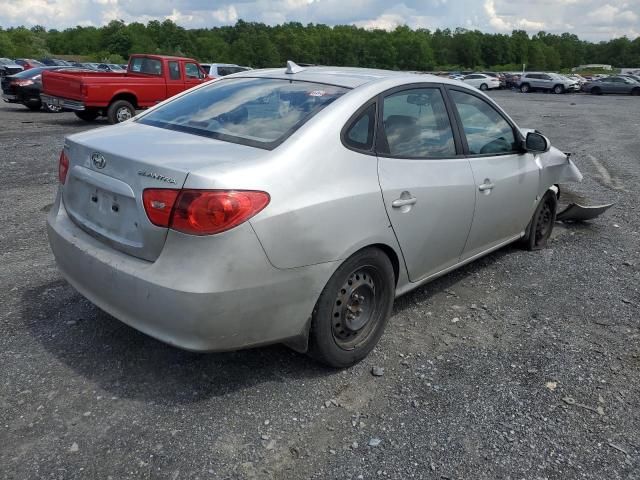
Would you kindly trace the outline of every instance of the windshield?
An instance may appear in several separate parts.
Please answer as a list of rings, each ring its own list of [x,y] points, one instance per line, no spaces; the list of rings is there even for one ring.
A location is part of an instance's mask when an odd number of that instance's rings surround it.
[[[217,139],[268,149],[274,148],[281,143],[314,115],[348,91],[347,88],[308,82],[261,78],[235,78],[211,83],[164,105],[141,117],[138,121],[143,124],[185,132]]]

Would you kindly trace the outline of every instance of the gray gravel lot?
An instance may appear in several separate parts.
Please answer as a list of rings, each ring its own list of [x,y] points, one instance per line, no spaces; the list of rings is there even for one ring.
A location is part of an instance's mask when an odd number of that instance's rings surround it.
[[[392,319],[377,349],[363,363],[344,371],[327,370],[306,357],[279,346],[225,354],[195,354],[176,350],[127,327],[90,304],[61,279],[46,241],[45,216],[57,186],[57,159],[65,135],[101,125],[81,122],[72,114],[33,113],[20,106],[0,105],[0,225],[0,479],[236,478],[321,479],[421,478],[430,479],[615,479],[640,478],[640,97],[528,94],[497,92],[491,94],[523,126],[538,128],[573,157],[586,178],[582,184],[563,187],[565,194],[594,203],[618,201],[606,215],[587,224],[558,225],[548,249],[531,253],[509,246],[397,300]],[[371,375],[372,366],[385,368],[382,376]]]

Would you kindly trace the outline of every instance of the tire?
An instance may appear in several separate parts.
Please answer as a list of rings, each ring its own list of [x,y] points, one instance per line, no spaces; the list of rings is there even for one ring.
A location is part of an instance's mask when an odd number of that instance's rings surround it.
[[[557,207],[557,200],[555,192],[549,190],[542,198],[537,207],[527,228],[526,233],[522,240],[524,247],[530,251],[544,249],[549,238],[552,232],[556,217]]]
[[[520,91],[523,93],[527,93],[531,91],[529,84],[525,84],[527,83],[520,85]]]
[[[42,102],[38,100],[38,101],[25,102],[24,104],[29,110],[34,111],[39,111],[42,107]]]
[[[484,91],[488,90],[488,88],[487,84],[484,83],[480,85],[480,90]]]
[[[135,109],[133,105],[129,102],[125,100],[116,100],[109,105],[107,112],[107,116],[109,123],[114,124],[123,122],[135,116]]]
[[[595,87],[591,89],[590,93],[594,95],[602,95],[601,89],[599,87]]]
[[[99,116],[99,112],[96,110],[86,110],[82,111],[76,111],[74,112],[77,117],[85,121],[89,122],[93,121]]]
[[[43,102],[42,106],[44,111],[48,113],[58,113],[62,111],[62,107],[49,104]]]
[[[394,270],[390,260],[384,252],[375,248],[366,248],[356,253],[345,261],[334,273],[323,290],[315,306],[312,317],[308,354],[320,362],[332,367],[341,368],[353,365],[366,357],[379,341],[392,310],[395,293],[395,281]]]
[[[564,87],[561,85],[555,85],[553,89],[553,93],[557,94],[561,94],[564,93]]]
[[[629,93],[633,96],[640,96],[640,88],[635,88]]]

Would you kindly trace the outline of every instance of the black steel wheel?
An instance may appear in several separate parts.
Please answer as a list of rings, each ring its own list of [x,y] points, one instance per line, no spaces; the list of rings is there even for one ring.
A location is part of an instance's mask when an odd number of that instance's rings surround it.
[[[369,248],[359,251],[344,262],[334,273],[321,294],[313,313],[309,346],[309,355],[330,366],[340,368],[350,366],[361,360],[374,348],[382,334],[387,321],[391,313],[395,291],[395,277],[393,267],[387,255],[379,249]]]
[[[553,229],[556,217],[557,205],[557,200],[555,192],[549,190],[543,197],[538,205],[530,222],[527,228],[526,234],[523,239],[525,247],[529,250],[538,250],[545,247]]]

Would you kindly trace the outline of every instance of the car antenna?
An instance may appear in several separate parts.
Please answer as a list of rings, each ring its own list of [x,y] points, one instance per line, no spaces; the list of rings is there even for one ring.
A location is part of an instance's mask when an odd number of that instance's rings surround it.
[[[288,59],[287,63],[286,74],[293,74],[301,72],[305,70],[306,69],[298,65],[294,62]]]

